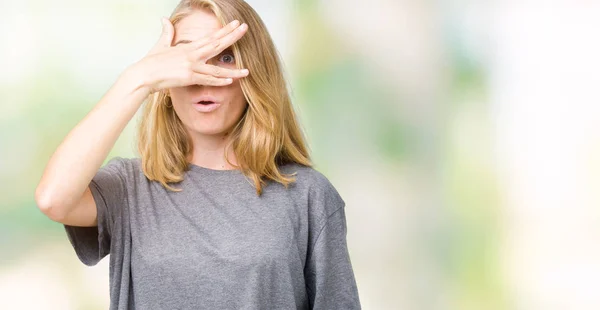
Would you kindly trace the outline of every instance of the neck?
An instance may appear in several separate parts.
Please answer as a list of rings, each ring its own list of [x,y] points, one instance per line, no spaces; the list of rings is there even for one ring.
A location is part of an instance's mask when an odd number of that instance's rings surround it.
[[[225,147],[230,141],[230,137],[227,133],[219,135],[201,135],[196,133],[191,135],[193,146],[193,152],[188,155],[188,161],[195,165],[216,170],[226,170],[237,169],[228,163],[225,158]],[[229,161],[236,165],[238,164],[232,149],[230,147],[228,154]]]

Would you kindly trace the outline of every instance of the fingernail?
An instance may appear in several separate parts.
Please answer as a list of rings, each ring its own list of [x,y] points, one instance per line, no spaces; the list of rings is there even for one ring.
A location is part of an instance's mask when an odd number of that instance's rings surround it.
[[[232,83],[233,79],[231,78],[227,78],[226,81],[228,83]]]
[[[243,69],[240,71],[244,74],[248,74],[249,72],[249,70],[247,69]]]
[[[234,26],[240,25],[239,24],[239,20],[235,20],[231,23],[235,25]]]

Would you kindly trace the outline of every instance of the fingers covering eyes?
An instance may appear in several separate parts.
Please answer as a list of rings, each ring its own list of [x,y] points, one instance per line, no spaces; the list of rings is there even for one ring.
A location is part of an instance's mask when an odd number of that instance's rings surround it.
[[[216,35],[214,36],[218,38],[207,42],[205,41],[203,45],[197,47],[193,52],[194,58],[201,59],[209,59],[219,54],[226,49],[232,45],[242,37],[245,33],[247,29],[247,24],[243,24],[238,27],[231,29],[228,26],[218,31],[225,30],[220,34],[224,34],[222,36]]]

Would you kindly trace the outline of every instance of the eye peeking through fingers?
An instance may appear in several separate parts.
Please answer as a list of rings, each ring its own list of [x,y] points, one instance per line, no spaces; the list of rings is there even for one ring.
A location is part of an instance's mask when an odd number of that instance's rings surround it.
[[[235,64],[235,58],[232,51],[230,50],[226,50],[218,56],[218,60],[220,63],[229,64]]]

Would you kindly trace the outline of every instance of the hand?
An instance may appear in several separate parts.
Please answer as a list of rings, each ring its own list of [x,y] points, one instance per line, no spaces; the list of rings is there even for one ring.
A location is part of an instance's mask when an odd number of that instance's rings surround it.
[[[145,89],[149,94],[164,89],[194,85],[224,86],[232,83],[234,78],[240,78],[248,75],[248,69],[229,69],[207,64],[208,60],[217,55],[240,39],[248,29],[246,24],[239,25],[238,20],[234,21],[217,31],[210,37],[188,43],[171,46],[174,35],[174,27],[168,19],[163,18],[163,29],[160,39],[144,58],[131,67],[141,78]]]

